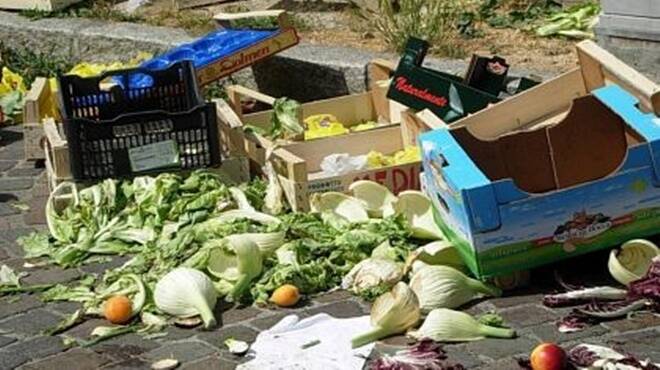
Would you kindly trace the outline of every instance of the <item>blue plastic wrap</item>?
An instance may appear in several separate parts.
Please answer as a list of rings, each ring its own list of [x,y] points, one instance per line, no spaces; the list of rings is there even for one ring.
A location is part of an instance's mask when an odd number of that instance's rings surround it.
[[[272,36],[278,32],[278,29],[268,30],[234,29],[219,29],[208,34],[190,43],[184,44],[170,50],[163,54],[142,63],[139,67],[150,70],[159,70],[167,67],[173,63],[184,60],[192,60],[195,68],[201,68],[245,48],[258,43]],[[147,87],[151,85],[149,79],[143,78],[147,75],[131,77],[131,88]]]

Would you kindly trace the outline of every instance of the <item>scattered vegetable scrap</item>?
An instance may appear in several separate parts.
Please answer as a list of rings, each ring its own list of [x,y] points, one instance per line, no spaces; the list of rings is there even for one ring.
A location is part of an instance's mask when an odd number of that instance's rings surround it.
[[[567,351],[555,344],[551,343],[543,343],[534,349],[530,359],[518,358],[518,364],[522,369],[533,370],[564,370],[568,369],[591,370],[656,370],[660,369],[660,364],[654,364],[649,359],[641,360],[637,359],[634,355],[628,353],[624,354],[610,348],[602,346],[590,344],[579,344]]]
[[[437,308],[430,312],[421,326],[416,330],[409,332],[407,335],[418,340],[429,338],[436,341],[447,342],[452,342],[473,341],[483,339],[487,337],[504,338],[512,338],[516,336],[515,330],[507,328],[492,326],[483,323],[466,313],[444,308]]]
[[[536,34],[540,36],[562,36],[579,39],[590,39],[594,38],[593,28],[597,24],[600,11],[600,7],[598,3],[587,2],[577,4],[564,11],[557,12],[546,19],[546,24],[536,29]]]
[[[464,366],[459,364],[450,362],[446,353],[440,344],[428,339],[424,339],[413,345],[401,350],[399,350],[392,354],[383,353],[379,357],[368,364],[368,370],[425,370],[429,369],[442,370],[465,370]]]
[[[605,286],[588,288],[571,286],[561,283],[568,291],[564,293],[546,295],[543,299],[543,304],[549,307],[573,306],[583,304],[557,323],[560,332],[573,332],[582,330],[590,325],[603,321],[619,318],[640,310],[649,310],[660,313],[660,256],[656,255],[657,248],[653,243],[643,240],[633,240],[623,245],[621,252],[612,251],[608,265],[612,276],[623,284],[627,285],[627,289],[623,289]],[[646,274],[637,279],[630,270],[640,273],[640,266],[647,269]]]
[[[185,178],[175,174],[162,174],[156,177],[145,176],[123,181],[109,179],[81,190],[71,183],[60,184],[52,193],[46,207],[49,234],[35,233],[19,238],[28,259],[42,257],[51,263],[65,267],[77,266],[111,255],[129,254],[131,258],[120,267],[108,270],[101,277],[85,276],[72,285],[47,286],[42,296],[43,301],[74,301],[83,303],[83,309],[62,321],[55,332],[65,330],[90,316],[105,316],[109,322],[124,326],[100,327],[91,340],[78,342],[85,346],[132,331],[145,336],[157,336],[168,325],[213,327],[217,321],[213,313],[217,300],[264,305],[269,302],[285,307],[295,305],[301,297],[329,290],[342,284],[371,301],[382,295],[381,302],[396,301],[414,311],[403,324],[386,325],[390,314],[405,319],[395,312],[374,312],[374,323],[384,325],[358,342],[405,331],[419,321],[419,302],[414,292],[403,282],[406,262],[412,252],[445,237],[430,218],[430,200],[418,192],[407,192],[396,196],[378,184],[362,181],[351,187],[351,195],[331,192],[312,196],[312,213],[289,213],[280,197],[268,197],[269,192],[276,195],[279,182],[257,180],[229,188],[214,174],[199,170]],[[416,266],[453,262],[443,257],[456,254],[445,253],[419,262]],[[376,303],[383,310],[389,303]]]

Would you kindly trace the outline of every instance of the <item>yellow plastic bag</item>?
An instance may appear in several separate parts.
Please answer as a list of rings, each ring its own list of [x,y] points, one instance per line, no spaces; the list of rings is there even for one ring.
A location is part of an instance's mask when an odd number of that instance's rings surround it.
[[[395,153],[393,157],[393,161],[396,165],[410,163],[421,161],[421,154],[419,148],[415,146],[408,146],[402,150]]]
[[[369,168],[377,168],[395,165],[399,165],[421,161],[421,155],[419,149],[415,146],[408,146],[390,156],[384,154],[377,151],[372,151],[367,154],[367,164]]]
[[[379,126],[376,122],[373,121],[370,121],[351,127],[351,131],[356,132],[364,131],[369,130],[375,128]]]
[[[303,139],[308,140],[326,137],[341,135],[348,133],[350,131],[340,122],[339,122],[335,116],[328,114],[321,114],[317,115],[308,116],[304,121],[306,128]]]
[[[147,60],[152,58],[152,54],[143,52],[139,52],[136,57],[125,63],[119,62],[115,62],[107,64],[95,63],[80,63],[74,66],[67,74],[73,74],[82,77],[92,77],[108,71],[131,68],[135,67]],[[53,93],[57,92],[57,83],[55,78],[49,79],[51,90]]]
[[[0,95],[4,95],[10,92],[18,91],[23,95],[27,93],[27,89],[24,82],[23,78],[19,74],[15,73],[8,68],[3,66],[2,71],[2,79],[0,82]]]

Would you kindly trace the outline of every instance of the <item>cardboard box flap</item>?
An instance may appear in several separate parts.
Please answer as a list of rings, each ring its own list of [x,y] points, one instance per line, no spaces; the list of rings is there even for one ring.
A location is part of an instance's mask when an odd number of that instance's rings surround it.
[[[622,119],[594,96],[590,95],[573,100],[573,105],[565,119],[558,124],[547,129],[551,147],[557,184],[557,188],[564,188],[602,178],[616,171],[623,162],[627,153],[628,145],[625,132],[626,124]]]
[[[620,86],[639,99],[641,105],[646,111],[655,112],[655,114],[660,116],[660,87],[652,81],[623,62],[607,51],[600,47],[592,41],[587,40],[577,44],[577,51],[585,86],[589,92],[609,84],[615,84]]]
[[[466,126],[450,129],[451,133],[477,167],[493,182],[510,179],[518,189],[528,193],[543,193],[572,186],[605,177],[617,171],[624,163],[629,147],[638,145],[646,141],[615,112],[593,95],[589,95],[575,99],[567,114],[557,123],[528,130],[513,130],[504,134],[493,140],[485,140],[475,137]],[[497,196],[501,200],[515,199],[520,196],[509,189],[508,193]]]
[[[614,111],[623,118],[634,131],[629,133],[629,135],[638,135],[634,139],[639,142],[643,141],[648,143],[648,149],[651,156],[656,178],[660,183],[660,144],[657,144],[660,139],[660,118],[652,113],[644,113],[639,108],[640,103],[639,98],[632,96],[618,86],[612,85],[595,90],[593,93],[600,101]],[[630,166],[635,166],[634,162],[635,158],[629,158]],[[632,139],[629,136],[628,140]]]
[[[434,204],[445,212],[456,212],[463,206],[467,209],[467,213],[462,212],[465,222],[469,222],[473,228],[484,231],[495,229],[500,226],[499,214],[497,210],[497,201],[487,177],[474,164],[460,145],[447,129],[441,129],[421,134],[420,140],[425,160],[424,165],[429,189],[432,189]]]

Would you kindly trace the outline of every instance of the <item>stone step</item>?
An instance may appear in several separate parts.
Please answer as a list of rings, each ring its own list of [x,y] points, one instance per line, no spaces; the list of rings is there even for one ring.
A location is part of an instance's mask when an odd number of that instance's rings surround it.
[[[596,28],[596,33],[600,35],[605,35],[621,37],[639,40],[644,40],[660,42],[660,18],[656,18],[629,16],[604,13],[599,16],[599,22]]]
[[[604,13],[615,15],[620,15],[635,16],[649,18],[660,18],[660,1],[656,0],[601,0],[601,6]]]

